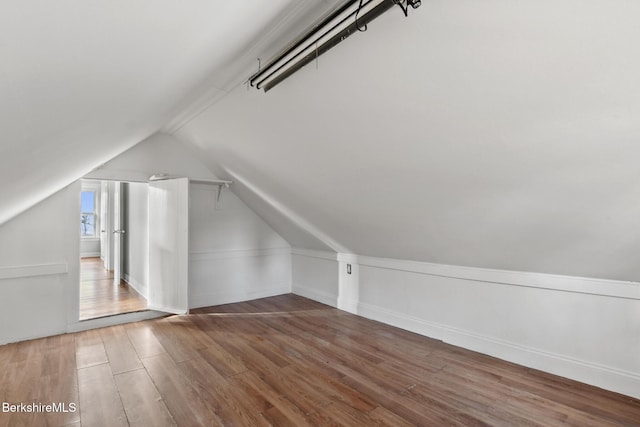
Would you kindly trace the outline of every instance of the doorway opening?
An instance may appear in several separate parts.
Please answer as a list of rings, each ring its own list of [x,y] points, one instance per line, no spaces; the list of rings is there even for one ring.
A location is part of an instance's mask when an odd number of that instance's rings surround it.
[[[81,258],[80,267],[79,309],[79,320],[85,320],[147,310],[147,303],[148,248],[147,241],[148,216],[147,211],[147,184],[115,181],[83,180],[81,188],[80,239]]]
[[[188,313],[189,302],[188,291],[188,252],[189,178],[163,178],[144,182],[85,179],[81,180],[80,244],[81,268],[79,290],[79,321],[147,310],[178,314]]]
[[[115,286],[113,279],[113,271],[105,270],[104,263],[100,257],[86,257],[81,259],[80,272],[80,321],[132,312],[143,311],[147,309],[147,299],[141,295],[123,279]]]

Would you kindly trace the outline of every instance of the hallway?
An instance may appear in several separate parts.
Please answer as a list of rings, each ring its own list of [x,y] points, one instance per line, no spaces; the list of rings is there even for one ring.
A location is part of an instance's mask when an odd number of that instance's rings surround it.
[[[104,269],[102,260],[98,257],[81,258],[80,285],[80,320],[84,320],[101,317],[146,310],[148,301],[122,279],[120,285],[116,287],[113,283],[113,272]]]

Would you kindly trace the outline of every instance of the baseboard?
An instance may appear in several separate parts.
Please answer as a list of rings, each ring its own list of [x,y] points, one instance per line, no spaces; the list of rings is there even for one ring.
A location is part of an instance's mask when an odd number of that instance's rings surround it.
[[[283,285],[264,289],[254,289],[212,292],[198,294],[190,296],[190,307],[191,309],[246,301],[280,295],[291,293],[291,287],[288,283]]]
[[[81,258],[88,258],[101,257],[101,252],[84,252],[86,253],[81,253]]]
[[[358,303],[358,315],[432,338],[438,339],[450,344],[495,357],[504,360],[589,384],[605,389],[634,397],[640,399],[640,376],[633,373],[580,360],[570,358],[557,354],[542,351],[510,342],[479,334],[450,327],[368,304]]]
[[[302,286],[293,284],[292,293],[330,306],[335,308],[337,305],[338,296],[325,292],[312,289]]]
[[[140,295],[145,298],[147,298],[147,286],[142,284],[127,274],[125,274],[124,277],[124,281],[131,287]]]

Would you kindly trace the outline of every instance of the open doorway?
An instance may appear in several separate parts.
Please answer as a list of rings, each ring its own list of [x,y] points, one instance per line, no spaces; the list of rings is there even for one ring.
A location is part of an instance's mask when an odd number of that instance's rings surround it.
[[[189,179],[163,177],[147,182],[130,182],[88,179],[82,180],[81,193],[80,231],[81,247],[81,268],[79,292],[79,320],[85,320],[145,310],[152,310],[176,314],[188,313],[189,302],[188,289],[188,255]]]
[[[147,310],[148,260],[148,238],[147,183],[91,180],[83,180],[81,189],[80,237],[81,259],[80,265],[79,320],[85,320]]]

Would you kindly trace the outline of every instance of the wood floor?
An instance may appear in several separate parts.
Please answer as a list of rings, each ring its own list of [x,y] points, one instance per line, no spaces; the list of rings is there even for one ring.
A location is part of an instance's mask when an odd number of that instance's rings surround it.
[[[80,320],[88,319],[145,310],[147,306],[147,301],[123,280],[118,287],[113,285],[113,273],[104,269],[102,260],[98,257],[92,258],[81,258],[80,285]]]
[[[195,313],[0,346],[0,402],[62,402],[79,404],[79,412],[57,413],[0,413],[0,426],[210,426],[221,425],[244,426],[469,426],[490,425],[513,426],[640,426],[640,401],[489,357],[358,317],[291,294],[249,302],[201,309]]]

